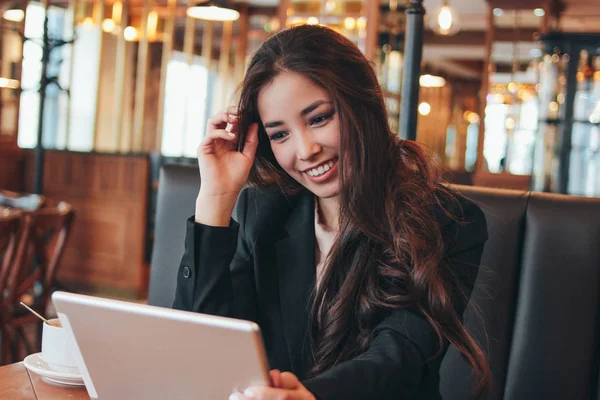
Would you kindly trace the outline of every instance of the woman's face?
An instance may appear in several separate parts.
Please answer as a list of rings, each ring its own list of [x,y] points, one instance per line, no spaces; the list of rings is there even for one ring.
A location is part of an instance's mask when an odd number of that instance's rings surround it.
[[[277,162],[289,175],[320,198],[330,198],[339,195],[338,163],[340,150],[340,133],[338,116],[330,97],[326,91],[301,74],[290,72],[282,72],[272,82],[261,89],[258,96],[258,110]]]

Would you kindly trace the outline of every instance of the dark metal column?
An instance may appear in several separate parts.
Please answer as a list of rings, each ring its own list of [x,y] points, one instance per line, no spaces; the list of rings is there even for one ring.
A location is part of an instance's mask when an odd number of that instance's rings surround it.
[[[37,131],[37,145],[35,149],[35,165],[34,188],[34,193],[38,194],[42,194],[43,190],[44,168],[44,157],[45,155],[43,143],[44,112],[46,95],[46,91],[48,84],[47,70],[50,54],[50,49],[48,33],[48,0],[44,1],[45,11],[45,16],[44,20],[42,44],[41,77],[39,93],[38,128]]]
[[[402,138],[410,140],[416,140],[417,128],[419,92],[420,87],[419,83],[421,68],[424,31],[424,18],[425,10],[422,4],[422,0],[410,0],[410,4],[406,11],[407,18],[404,49],[405,51],[405,60],[402,81],[400,122],[400,134]]]
[[[561,115],[563,121],[560,132],[559,141],[559,162],[558,185],[558,192],[566,194],[568,191],[569,169],[570,165],[570,157],[572,146],[572,135],[574,111],[574,105],[575,95],[577,88],[577,73],[579,65],[580,55],[580,49],[569,43],[567,50],[569,57],[568,65],[566,74],[567,81],[566,85],[567,89],[565,99],[564,107],[563,109],[565,114]]]

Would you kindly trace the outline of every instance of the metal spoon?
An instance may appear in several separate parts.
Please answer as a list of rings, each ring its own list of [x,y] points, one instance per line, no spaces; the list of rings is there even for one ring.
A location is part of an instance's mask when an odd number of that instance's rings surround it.
[[[36,316],[42,320],[46,323],[48,323],[48,320],[46,319],[23,302],[21,302],[19,303],[23,306]]]

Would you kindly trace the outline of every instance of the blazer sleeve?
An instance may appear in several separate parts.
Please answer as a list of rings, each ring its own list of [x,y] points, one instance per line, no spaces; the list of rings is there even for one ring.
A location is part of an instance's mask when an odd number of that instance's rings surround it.
[[[439,368],[439,363],[429,363],[438,353],[440,343],[434,330],[427,320],[417,312],[409,309],[395,309],[373,330],[373,339],[367,351],[353,359],[339,364],[316,377],[307,380],[302,383],[320,400],[376,399],[385,400],[411,399],[418,392],[427,368]],[[466,223],[456,223],[458,228],[443,226],[443,232],[449,233],[451,237],[447,243],[453,247],[447,248],[444,263],[461,278],[467,280],[463,283],[468,293],[472,291],[473,283],[468,281],[477,272],[487,235],[487,230],[485,218],[479,207],[471,203],[463,208]],[[452,298],[461,304],[457,308],[462,314],[464,300]]]
[[[248,190],[244,189],[240,194],[236,207],[237,213],[236,217],[239,223],[231,219],[229,227],[214,227],[196,223],[193,216],[187,220],[185,250],[177,274],[177,285],[173,308],[183,310],[228,317],[257,321],[257,298],[252,255],[247,244],[245,234],[248,197]]]

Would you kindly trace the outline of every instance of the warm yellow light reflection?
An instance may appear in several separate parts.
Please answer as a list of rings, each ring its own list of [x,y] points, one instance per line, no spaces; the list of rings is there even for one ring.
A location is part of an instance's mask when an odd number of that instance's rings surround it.
[[[448,6],[443,6],[440,10],[440,12],[437,19],[438,23],[440,29],[443,34],[448,32],[453,25],[453,18],[451,10]]]
[[[465,112],[463,115],[464,119],[470,123],[468,124],[476,124],[480,122],[480,118],[478,114],[474,112],[470,111],[465,111]]]
[[[92,27],[94,24],[94,22],[92,18],[91,17],[87,17],[82,21],[82,25],[86,27]]]
[[[18,80],[3,78],[0,77],[0,88],[17,89],[19,88],[20,84]]]
[[[112,15],[112,20],[116,23],[120,24],[122,16],[122,4],[119,0],[113,4]]]
[[[137,29],[131,26],[129,26],[125,28],[124,32],[124,36],[125,40],[129,41],[133,41],[137,39],[138,33]]]
[[[307,20],[307,24],[311,25],[315,25],[319,24],[319,19],[316,17],[309,17]]]
[[[234,21],[239,19],[240,13],[234,9],[224,8],[213,6],[196,6],[186,9],[187,16],[198,19],[214,21]]]
[[[425,102],[421,102],[418,107],[418,111],[421,115],[425,116],[429,115],[431,111],[431,107],[429,103]]]
[[[8,21],[15,22],[21,22],[24,18],[25,14],[23,10],[19,9],[9,9],[3,12],[3,18]]]
[[[148,14],[147,31],[148,37],[152,39],[156,37],[158,21],[158,15],[156,11],[152,11]]]
[[[431,75],[429,74],[424,74],[426,75],[421,75],[419,80],[420,86],[425,87],[441,87],[445,86],[446,82],[446,81],[443,77]]]
[[[509,117],[509,118],[506,119],[505,125],[506,129],[510,130],[514,129],[515,125],[515,123],[514,119],[513,119]]]
[[[105,32],[109,33],[113,32],[116,26],[115,22],[111,19],[105,19],[102,23],[102,30]]]
[[[357,27],[359,30],[363,30],[366,28],[367,22],[366,18],[364,17],[359,17],[357,20]]]
[[[348,17],[344,19],[344,24],[345,28],[349,30],[353,30],[356,26],[356,19],[351,17]]]
[[[558,111],[559,107],[558,103],[553,101],[549,103],[549,110],[553,112],[554,112]]]

